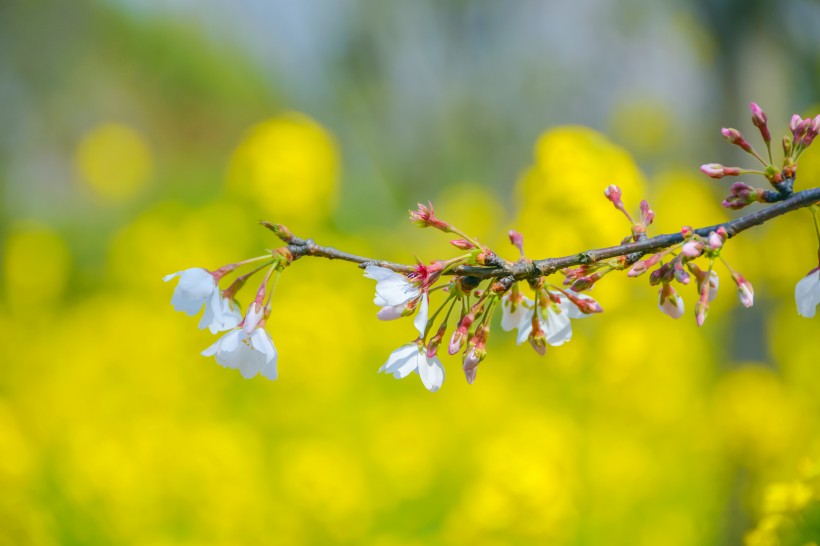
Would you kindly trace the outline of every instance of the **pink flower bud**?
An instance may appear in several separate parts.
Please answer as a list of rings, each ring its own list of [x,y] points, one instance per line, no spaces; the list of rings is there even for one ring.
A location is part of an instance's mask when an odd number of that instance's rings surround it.
[[[742,182],[737,182],[732,185],[730,195],[722,202],[722,206],[735,210],[743,208],[757,201],[759,196],[759,191]]]
[[[703,173],[713,178],[718,179],[728,176],[736,176],[740,174],[740,168],[734,167],[728,167],[715,163],[701,165],[700,169]]]
[[[696,322],[699,327],[703,325],[708,315],[709,305],[699,300],[697,303],[695,308]]]
[[[452,355],[456,354],[460,349],[464,343],[468,334],[469,329],[475,319],[475,315],[469,313],[463,317],[462,317],[456,330],[451,337],[448,348],[448,353]]]
[[[577,278],[570,286],[573,291],[578,292],[582,292],[592,288],[597,281],[601,279],[601,275],[597,273]]]
[[[798,114],[794,114],[790,121],[789,128],[792,134],[796,136],[798,129],[803,120]]]
[[[677,259],[673,262],[674,276],[675,280],[685,285],[689,284],[691,277],[684,267],[682,260]]]
[[[649,268],[653,266],[660,261],[665,253],[657,253],[646,259],[638,261],[632,266],[628,272],[628,277],[636,277],[641,275],[646,272]]]
[[[689,226],[683,226],[681,230],[681,235],[685,238],[689,238],[694,232],[693,228]]]
[[[457,353],[460,349],[463,343],[465,335],[460,330],[456,330],[451,337],[448,347],[448,354],[453,355]]]
[[[462,250],[471,250],[475,248],[474,244],[464,239],[456,239],[449,242],[454,246]]]
[[[795,139],[801,139],[806,135],[808,131],[811,126],[812,120],[808,118],[802,121],[798,126],[795,132]]]
[[[682,254],[689,258],[694,258],[698,257],[702,253],[703,245],[700,241],[688,241],[682,245],[681,250]]]
[[[712,250],[716,250],[720,249],[723,245],[723,239],[714,231],[709,234],[708,241],[709,246]]]
[[[604,192],[605,197],[613,203],[617,205],[621,200],[622,193],[620,189],[617,185],[612,184],[607,187]]]
[[[518,232],[514,230],[509,230],[508,234],[510,242],[518,249],[522,257],[524,256],[523,243],[523,236]]]
[[[752,122],[759,130],[764,141],[768,144],[771,140],[771,136],[767,126],[767,116],[756,102],[750,102],[750,109],[752,113]]]
[[[738,288],[738,295],[741,302],[747,309],[753,305],[754,297],[754,289],[750,282],[745,279],[742,275],[738,274],[733,276]]]
[[[805,149],[810,145],[820,132],[820,115],[817,115],[810,123],[802,140],[801,144]]]
[[[742,148],[743,150],[751,153],[752,149],[751,147],[739,131],[733,128],[723,128],[721,132],[726,139],[730,142]]]
[[[649,204],[647,200],[642,200],[640,204],[642,221],[641,221],[644,226],[648,226],[652,224],[655,216],[654,211],[649,208]]]

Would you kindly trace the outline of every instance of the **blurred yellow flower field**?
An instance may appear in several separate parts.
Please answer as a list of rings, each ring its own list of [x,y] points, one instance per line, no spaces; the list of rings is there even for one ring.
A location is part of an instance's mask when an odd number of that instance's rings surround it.
[[[0,8],[0,36],[33,47],[25,32],[66,40],[53,63],[26,64],[31,54],[0,48],[0,100],[41,121],[0,141],[0,182],[5,195],[0,231],[0,545],[228,546],[242,544],[415,546],[419,545],[692,546],[815,546],[820,543],[820,379],[817,320],[796,315],[794,285],[817,263],[811,215],[802,209],[729,240],[723,256],[755,285],[755,307],[744,309],[728,271],[720,268],[721,285],[704,327],[696,327],[694,286],[680,288],[687,311],[678,321],[658,311],[658,290],[644,278],[612,274],[591,291],[605,312],[574,324],[573,340],[540,356],[495,321],[475,385],[466,384],[460,357],[442,357],[447,374],[440,392],[429,393],[415,373],[400,382],[377,372],[392,351],[416,337],[411,318],[379,322],[373,282],[351,263],[302,258],[279,277],[266,326],[278,351],[278,380],[246,379],[200,353],[218,339],[170,304],[175,283],[162,277],[194,266],[213,270],[282,245],[259,221],[283,222],[297,235],[353,252],[409,264],[456,256],[446,234],[412,227],[405,211],[422,202],[511,261],[518,258],[506,232],[517,229],[531,258],[562,256],[620,243],[631,227],[602,194],[608,184],[618,184],[631,215],[646,198],[657,215],[649,235],[724,222],[735,215],[719,205],[727,189],[697,171],[698,164],[731,155],[724,140],[705,141],[711,156],[689,161],[698,148],[675,150],[701,127],[626,85],[613,106],[592,102],[572,66],[544,44],[521,51],[513,37],[489,41],[478,31],[502,14],[472,7],[458,40],[497,51],[491,77],[459,61],[428,74],[418,62],[427,47],[457,61],[459,47],[403,32],[425,23],[433,29],[448,19],[425,19],[427,2],[373,25],[372,33],[345,34],[341,25],[365,25],[326,6],[317,20],[278,2],[260,21],[312,22],[309,35],[342,36],[349,51],[304,44],[298,33],[264,31],[255,55],[239,53],[241,32],[225,43],[200,37],[239,15],[209,4],[216,19],[149,14],[133,3],[79,2],[70,38],[61,32],[66,13],[38,14],[26,7]],[[674,39],[697,41],[697,59],[673,57],[681,74],[719,54],[720,40],[673,9]],[[550,78],[518,81],[504,58],[536,59]],[[811,149],[802,160],[799,181],[820,179],[820,150]],[[438,79],[450,71],[484,94],[468,100]],[[535,33],[527,19],[552,21],[532,5],[509,22]],[[557,119],[528,111],[531,95],[560,113]],[[259,283],[255,276],[237,299],[248,306]],[[739,118],[717,119],[708,113],[710,135]],[[306,51],[303,62],[288,61],[282,50]],[[387,46],[406,42],[414,45],[404,57]],[[771,93],[771,102],[781,111],[788,97]],[[369,7],[367,18],[401,8]],[[612,134],[602,133],[594,115],[610,123]]]

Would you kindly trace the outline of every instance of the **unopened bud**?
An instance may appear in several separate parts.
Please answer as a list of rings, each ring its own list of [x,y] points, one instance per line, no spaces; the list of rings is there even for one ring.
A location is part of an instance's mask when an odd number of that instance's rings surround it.
[[[514,230],[509,230],[508,234],[510,242],[517,248],[522,256],[524,256],[523,243],[523,236],[518,232]]]
[[[760,191],[742,182],[737,182],[732,185],[730,195],[721,203],[724,207],[735,210],[743,208],[759,200]]]
[[[657,253],[646,259],[638,261],[632,266],[628,272],[628,277],[636,277],[641,275],[647,271],[650,268],[660,261],[664,254],[662,253]]]
[[[752,149],[751,147],[739,131],[733,128],[723,128],[721,132],[726,139],[730,142],[742,148],[743,150],[751,153]]]
[[[736,273],[733,278],[738,288],[738,295],[740,300],[744,307],[748,308],[752,306],[754,301],[754,289],[750,282],[745,279],[742,275]]]
[[[595,273],[590,275],[581,277],[572,282],[570,286],[573,291],[577,292],[581,292],[585,291],[589,289],[601,278],[600,274]]]
[[[820,132],[820,114],[811,121],[801,142],[801,144],[804,149],[811,145],[811,144]]]
[[[471,250],[475,248],[474,244],[464,239],[456,239],[449,242],[454,246],[462,250]]]
[[[792,145],[792,138],[787,135],[782,138],[782,144],[783,152],[785,157],[789,157],[791,153]]]
[[[680,318],[684,312],[684,304],[683,299],[679,296],[671,285],[667,283],[664,283],[659,291],[659,296],[658,307],[662,312],[675,319]]]
[[[681,250],[683,255],[689,258],[694,258],[698,257],[702,253],[703,245],[700,241],[688,241],[682,245]]]
[[[723,239],[714,231],[709,234],[708,238],[708,242],[709,246],[712,250],[716,250],[720,249],[723,245]]]
[[[655,216],[654,211],[650,209],[648,201],[642,200],[640,204],[641,212],[641,221],[644,226],[648,226],[652,224]]]
[[[270,230],[281,240],[286,243],[293,242],[294,236],[287,227],[281,224],[273,224],[269,222],[265,221],[260,221],[260,224]]]
[[[683,265],[682,260],[676,259],[673,263],[674,277],[679,283],[686,285],[690,282],[691,278],[690,274],[686,271]]]
[[[708,314],[709,308],[708,302],[710,301],[710,289],[709,282],[702,282],[700,289],[700,296],[695,308],[696,321],[698,326],[702,326],[705,321]]]
[[[798,128],[803,121],[803,120],[798,114],[794,114],[791,119],[789,124],[789,128],[793,135],[796,135]]]
[[[620,189],[617,185],[611,184],[605,188],[604,193],[605,197],[617,206],[621,201],[621,197],[622,193]]]
[[[585,295],[581,296],[570,293],[564,293],[570,301],[578,307],[579,311],[585,314],[601,313],[603,310],[599,303],[594,298]]]
[[[771,136],[767,126],[767,117],[763,110],[754,102],[750,102],[750,109],[752,113],[752,122],[759,130],[764,141],[768,144],[771,140]]]
[[[741,173],[740,168],[734,167],[727,167],[717,163],[703,164],[700,169],[703,173],[713,178],[718,179],[728,176],[736,176]]]

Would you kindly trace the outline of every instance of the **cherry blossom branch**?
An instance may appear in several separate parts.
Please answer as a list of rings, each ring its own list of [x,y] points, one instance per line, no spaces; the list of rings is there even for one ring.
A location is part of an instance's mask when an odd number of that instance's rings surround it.
[[[764,165],[763,170],[728,167],[713,162],[700,167],[712,179],[751,174],[765,178],[770,188],[756,188],[740,181],[734,183],[722,206],[735,210],[761,202],[763,209],[729,221],[695,229],[684,225],[680,232],[648,237],[647,231],[656,216],[645,199],[640,204],[640,216],[631,216],[621,199],[622,193],[618,185],[609,185],[602,194],[630,222],[630,233],[619,245],[589,250],[567,256],[532,260],[525,257],[522,235],[512,230],[508,237],[520,254],[518,261],[507,261],[473,237],[436,216],[431,203],[409,212],[411,221],[422,228],[431,228],[456,238],[449,241],[460,252],[454,257],[409,265],[357,255],[295,236],[284,225],[261,222],[286,244],[267,254],[214,269],[191,268],[165,276],[166,281],[180,277],[171,300],[175,308],[192,316],[204,308],[199,327],[226,333],[201,354],[214,357],[224,367],[237,368],[246,379],[258,374],[274,380],[278,375],[276,348],[264,326],[271,312],[271,297],[277,278],[292,262],[306,256],[357,263],[365,272],[364,276],[376,282],[374,304],[381,308],[375,315],[382,321],[412,316],[416,338],[392,352],[379,371],[401,379],[416,371],[427,390],[438,391],[444,379],[444,367],[437,354],[444,343],[450,356],[462,352],[462,369],[469,384],[475,380],[477,367],[487,356],[487,343],[496,310],[501,312],[500,328],[505,331],[517,330],[516,343],[528,342],[542,356],[549,346],[560,346],[572,339],[571,321],[602,312],[602,306],[586,292],[612,272],[624,272],[632,278],[648,273],[649,285],[658,287],[658,310],[676,320],[685,313],[684,301],[674,286],[692,286],[699,296],[693,312],[698,325],[703,326],[720,283],[716,264],[726,269],[734,284],[743,307],[754,305],[754,286],[721,255],[725,242],[739,233],[801,208],[810,207],[820,245],[820,187],[794,192],[798,158],[820,133],[820,115],[809,119],[793,116],[783,142],[782,164],[772,163],[771,138],[763,110],[751,103],[752,119],[767,147],[768,164],[737,129],[723,128],[723,136]],[[817,267],[797,283],[794,293],[799,316],[814,317],[820,301],[820,250]],[[264,270],[268,270],[244,316],[235,296],[250,277]],[[219,284],[226,275],[257,262],[261,262],[224,289]],[[560,272],[564,277],[561,283],[552,282],[548,277]],[[446,330],[454,326],[455,330],[445,343]],[[521,288],[526,281],[532,300]]]
[[[471,276],[484,279],[511,277],[515,280],[534,279],[552,274],[564,268],[595,263],[605,259],[627,256],[631,263],[647,253],[667,248],[684,242],[684,235],[679,232],[660,235],[634,242],[590,250],[567,256],[526,261],[508,262],[491,253],[486,258],[487,266],[458,266],[444,273],[448,275]],[[293,260],[308,256],[357,263],[362,268],[372,265],[383,267],[404,274],[415,272],[415,266],[361,256],[343,251],[333,247],[320,245],[310,238],[306,239],[295,236],[282,226],[261,222],[285,242]],[[785,214],[820,202],[820,187],[794,193],[780,202],[763,209],[726,222],[692,230],[703,238],[723,227],[730,238],[753,227],[760,225]]]

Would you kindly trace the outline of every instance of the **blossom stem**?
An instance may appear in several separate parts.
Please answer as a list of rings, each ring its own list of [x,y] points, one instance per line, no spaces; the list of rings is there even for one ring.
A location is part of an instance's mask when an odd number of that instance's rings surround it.
[[[443,322],[446,323],[455,304],[456,300],[454,294],[450,294],[440,307],[428,318],[424,333],[423,340],[426,340],[433,325],[435,319],[448,302],[451,302],[447,313]]]
[[[639,258],[647,253],[681,244],[685,239],[679,232],[657,236],[615,246],[594,249],[566,256],[529,261],[509,262],[501,265],[479,266],[458,265],[446,272],[450,275],[469,275],[483,279],[511,277],[516,280],[535,279],[552,274],[560,270],[583,264],[589,265],[608,259],[623,256]],[[726,222],[693,230],[699,236],[708,237],[709,233],[723,227],[730,238],[746,230],[798,209],[810,206],[820,202],[820,186],[795,193],[779,202],[757,211]],[[369,265],[377,265],[404,274],[412,274],[415,270],[415,266],[402,264],[355,255],[330,247],[320,246],[311,239],[302,239],[294,236],[287,247],[295,260],[305,256],[320,257],[328,259],[339,259],[356,263],[363,268]]]

